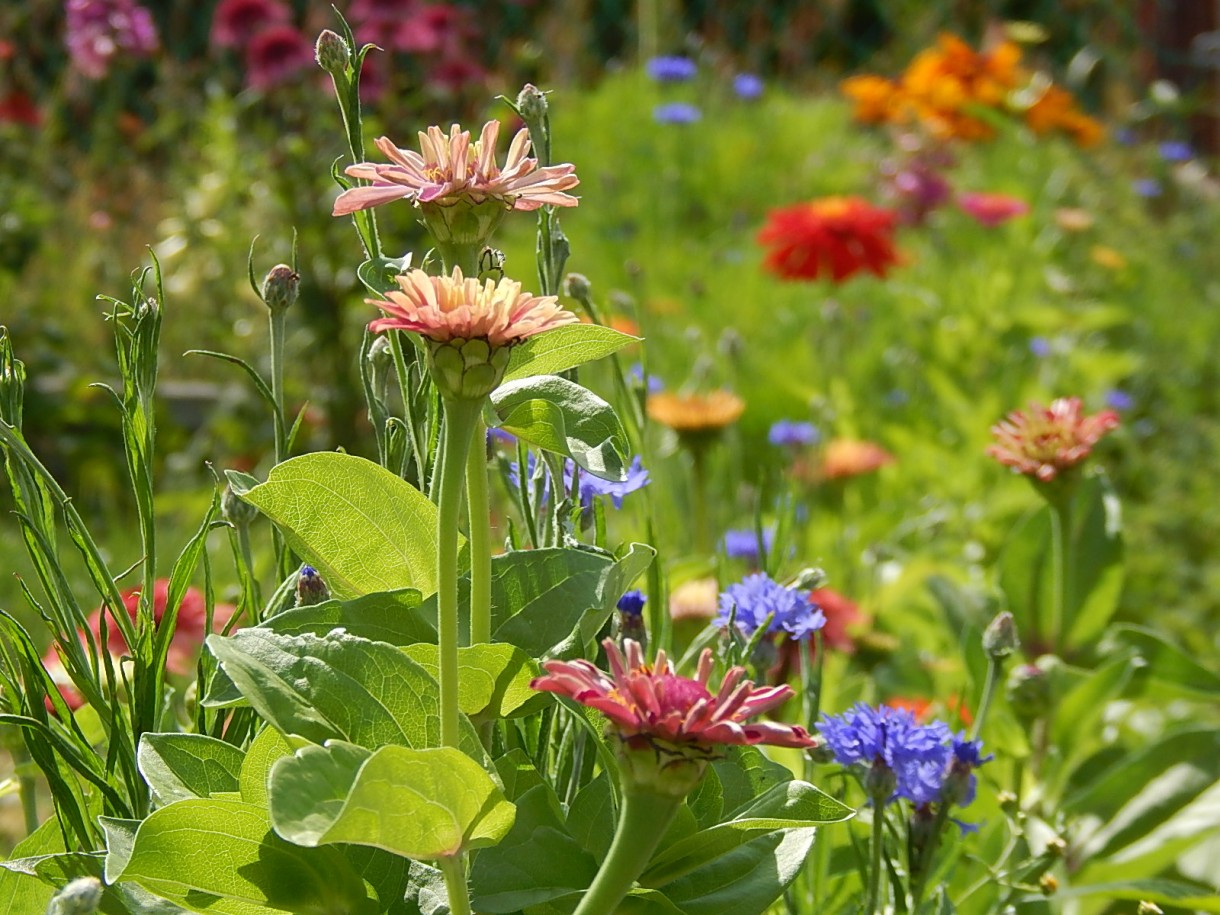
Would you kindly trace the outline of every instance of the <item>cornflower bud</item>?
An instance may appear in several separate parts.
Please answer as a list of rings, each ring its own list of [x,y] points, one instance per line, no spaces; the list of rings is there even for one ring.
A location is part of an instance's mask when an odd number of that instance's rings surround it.
[[[530,124],[536,122],[548,114],[549,106],[545,94],[533,85],[527,83],[520,92],[516,100],[516,107],[523,120]]]
[[[315,59],[321,69],[333,75],[339,75],[345,72],[350,58],[350,50],[345,39],[333,31],[328,29],[320,33],[315,46]]]
[[[1020,718],[1026,721],[1033,721],[1043,716],[1049,711],[1052,697],[1051,682],[1047,672],[1037,665],[1025,664],[1015,668],[1010,675],[1007,684],[1007,696],[1014,713]]]
[[[330,592],[317,570],[308,565],[303,565],[298,575],[295,606],[299,607],[316,605],[330,599]]]
[[[588,278],[582,274],[578,273],[570,273],[565,276],[563,286],[565,295],[578,300],[584,300],[589,298],[591,288],[591,284]]]
[[[866,792],[873,801],[878,809],[889,801],[897,787],[897,777],[893,770],[879,757],[872,762],[864,779],[864,787]],[[875,810],[874,815],[879,815]]]
[[[300,277],[292,268],[283,263],[272,268],[265,277],[262,292],[264,302],[272,312],[280,312],[288,309],[296,302],[298,294]]]
[[[100,880],[95,877],[81,877],[70,882],[54,897],[48,910],[51,915],[95,915],[100,904],[104,888]]]
[[[221,509],[222,517],[227,521],[236,526],[246,526],[253,522],[258,514],[258,509],[241,499],[231,488],[226,486],[223,492],[221,500]]]
[[[1006,611],[997,615],[986,629],[983,635],[983,647],[988,656],[994,660],[1000,660],[1011,654],[1020,644],[1017,634],[1013,615]]]

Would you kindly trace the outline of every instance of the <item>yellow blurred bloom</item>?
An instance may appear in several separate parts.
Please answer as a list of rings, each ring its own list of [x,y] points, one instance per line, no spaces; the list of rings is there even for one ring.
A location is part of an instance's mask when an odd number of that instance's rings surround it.
[[[674,621],[692,620],[700,621],[712,619],[718,612],[719,591],[716,578],[700,578],[688,581],[674,588],[670,597],[670,615]]]
[[[1119,252],[1113,248],[1102,245],[1095,245],[1090,250],[1090,256],[1094,263],[1113,271],[1123,270],[1127,263],[1126,258]]]
[[[1095,221],[1093,215],[1088,211],[1082,208],[1065,208],[1058,208],[1053,215],[1057,226],[1067,232],[1081,232],[1086,231],[1092,227]]]

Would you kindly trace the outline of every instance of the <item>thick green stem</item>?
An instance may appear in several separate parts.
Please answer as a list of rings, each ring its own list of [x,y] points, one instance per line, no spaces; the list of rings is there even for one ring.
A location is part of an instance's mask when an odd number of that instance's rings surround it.
[[[990,660],[980,701],[977,714],[970,733],[970,740],[976,740],[980,733],[994,695],[1003,663],[1002,659],[992,658]]]
[[[866,910],[871,915],[877,915],[881,910],[881,877],[884,824],[884,811],[880,803],[874,801],[871,848],[871,863],[869,876],[868,899]]]
[[[683,800],[627,787],[624,792],[622,809],[612,845],[595,879],[576,910],[574,915],[612,915],[645,868]]]
[[[471,915],[472,912],[463,859],[460,855],[439,859],[438,865],[444,877],[451,915]]]
[[[912,900],[911,911],[917,913],[922,903],[927,887],[927,879],[943,830],[948,819],[950,805],[946,803],[941,803],[937,812],[930,835],[920,852],[918,861],[914,862],[916,871],[913,875]]]
[[[486,451],[484,445],[485,427],[480,417],[476,416],[466,465],[466,482],[469,523],[468,530],[471,576],[470,643],[474,645],[491,642],[491,526]]]
[[[711,552],[711,531],[709,527],[707,504],[706,455],[704,445],[700,443],[692,447],[692,480],[693,496],[692,509],[695,544],[696,550],[703,555]]]
[[[284,369],[286,309],[272,307],[269,311],[270,333],[271,384],[274,405],[273,425],[274,429],[274,447],[275,463],[279,464],[287,458],[287,426],[284,405],[283,377]],[[279,531],[276,527],[273,531],[273,540],[278,578],[283,579],[291,572],[288,550]]]
[[[1067,616],[1074,612],[1074,561],[1072,543],[1071,493],[1050,500],[1052,549],[1052,588],[1051,617],[1048,634],[1049,649],[1058,655],[1061,651]]]
[[[477,400],[447,398],[445,402],[444,433],[439,472],[440,476],[437,541],[439,675],[441,715],[441,738],[443,746],[457,747],[459,742],[458,661],[458,534],[459,515],[463,496],[464,471],[472,434],[483,403]]]

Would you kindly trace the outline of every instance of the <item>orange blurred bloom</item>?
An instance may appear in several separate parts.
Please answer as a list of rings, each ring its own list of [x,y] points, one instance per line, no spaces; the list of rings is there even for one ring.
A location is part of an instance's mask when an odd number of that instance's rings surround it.
[[[653,394],[646,401],[647,414],[653,419],[681,434],[717,431],[735,422],[745,410],[745,401],[726,390],[717,390],[706,394],[681,395],[668,392]]]
[[[879,445],[868,441],[849,439],[836,439],[829,442],[824,449],[817,476],[824,480],[840,479],[874,472],[884,466],[894,463],[895,457]]]
[[[892,708],[910,711],[919,723],[926,723],[936,716],[938,703],[923,697],[896,697],[886,701],[885,705]],[[951,696],[942,704],[946,712],[957,717],[962,725],[968,726],[973,724],[974,719],[971,710],[956,696]]]
[[[860,198],[835,196],[772,210],[765,225],[757,236],[759,243],[770,248],[765,259],[766,267],[782,278],[813,280],[827,274],[835,282],[841,282],[863,270],[884,278],[889,268],[901,262],[892,240],[898,217],[896,211],[874,206]]]

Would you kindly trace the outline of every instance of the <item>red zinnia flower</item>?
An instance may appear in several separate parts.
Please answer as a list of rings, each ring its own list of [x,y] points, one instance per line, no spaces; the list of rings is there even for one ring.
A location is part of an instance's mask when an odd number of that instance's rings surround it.
[[[1106,410],[1092,416],[1083,416],[1080,397],[1055,399],[1048,408],[1032,402],[1028,411],[1013,411],[991,430],[997,441],[987,449],[987,453],[1002,463],[1042,482],[1049,482],[1062,472],[1080,463],[1087,457],[1098,440],[1121,423],[1115,410]]]
[[[1015,217],[1029,213],[1029,205],[1019,198],[999,193],[975,192],[961,192],[957,198],[957,206],[981,225],[989,228],[997,226]]]
[[[828,273],[833,282],[841,282],[864,270],[882,278],[900,260],[892,239],[899,214],[891,210],[874,206],[857,197],[830,197],[774,210],[758,236],[759,243],[771,248],[764,261],[768,269],[785,279],[816,279]]]

